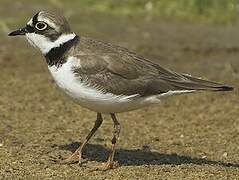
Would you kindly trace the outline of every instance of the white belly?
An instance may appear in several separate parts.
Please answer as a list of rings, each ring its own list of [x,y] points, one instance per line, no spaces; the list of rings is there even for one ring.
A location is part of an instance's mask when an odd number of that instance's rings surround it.
[[[137,95],[130,96],[116,95],[109,93],[103,93],[99,90],[80,81],[78,77],[73,74],[72,69],[73,66],[80,66],[79,61],[71,57],[68,61],[58,68],[54,66],[48,67],[54,79],[59,87],[67,94],[71,97],[79,104],[82,106],[97,112],[106,113],[112,113],[123,112],[133,110],[144,106],[153,102],[144,98],[133,97]]]

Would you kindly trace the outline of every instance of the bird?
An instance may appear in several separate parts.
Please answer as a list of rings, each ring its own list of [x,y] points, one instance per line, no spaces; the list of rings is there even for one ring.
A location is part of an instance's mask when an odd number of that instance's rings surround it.
[[[80,146],[68,157],[61,159],[59,163],[66,164],[77,163],[82,164],[84,160],[82,153],[86,145],[91,138],[102,124],[103,120],[102,114],[110,115],[113,122],[113,137],[111,141],[111,147],[108,159],[102,166],[102,169],[106,170],[114,168],[114,157],[116,148],[116,144],[121,130],[116,114],[134,110],[147,106],[160,103],[162,98],[174,95],[205,91],[230,91],[234,88],[228,85],[200,78],[194,77],[188,74],[178,73],[163,67],[158,62],[150,60],[131,51],[126,48],[115,45],[91,38],[79,35],[72,31],[70,25],[62,13],[42,10],[38,12],[27,22],[25,27],[15,30],[7,35],[14,36],[20,35],[25,36],[29,43],[40,51],[45,58],[49,71],[57,85],[63,91],[75,102],[83,107],[96,112],[96,119],[93,127]]]

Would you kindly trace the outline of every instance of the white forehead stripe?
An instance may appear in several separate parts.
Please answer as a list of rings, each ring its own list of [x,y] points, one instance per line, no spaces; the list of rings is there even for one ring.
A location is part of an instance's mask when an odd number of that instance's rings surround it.
[[[33,25],[32,17],[27,23],[27,25]]]
[[[55,29],[57,31],[59,31],[59,27],[57,26],[52,22],[48,19],[46,18],[44,18],[39,15],[38,17],[38,21],[42,21],[46,23],[51,27]]]
[[[44,55],[48,53],[52,48],[58,47],[62,44],[73,39],[76,35],[75,33],[67,34],[62,34],[57,40],[53,42],[49,39],[43,35],[32,33],[27,33],[26,36],[28,40],[34,47],[38,47],[40,50]]]

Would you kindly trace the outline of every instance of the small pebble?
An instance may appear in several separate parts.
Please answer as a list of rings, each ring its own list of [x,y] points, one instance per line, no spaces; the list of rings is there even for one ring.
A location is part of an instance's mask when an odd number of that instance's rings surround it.
[[[227,152],[224,152],[222,156],[225,158],[229,155],[228,154]]]
[[[3,147],[3,145],[4,144],[0,143],[0,147]]]

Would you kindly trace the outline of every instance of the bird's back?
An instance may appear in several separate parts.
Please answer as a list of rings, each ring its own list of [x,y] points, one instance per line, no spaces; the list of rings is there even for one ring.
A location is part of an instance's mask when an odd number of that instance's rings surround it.
[[[138,94],[141,96],[150,96],[174,91],[197,90],[210,90],[217,91],[232,90],[232,88],[228,86],[215,82],[193,77],[189,75],[177,73],[164,68],[159,64],[149,60],[125,48],[85,37],[80,37],[80,41],[73,52],[74,56],[78,56],[82,66],[75,71],[82,76],[86,76],[91,83],[98,82],[98,86],[104,90],[109,91],[118,95],[120,94],[129,95]]]

